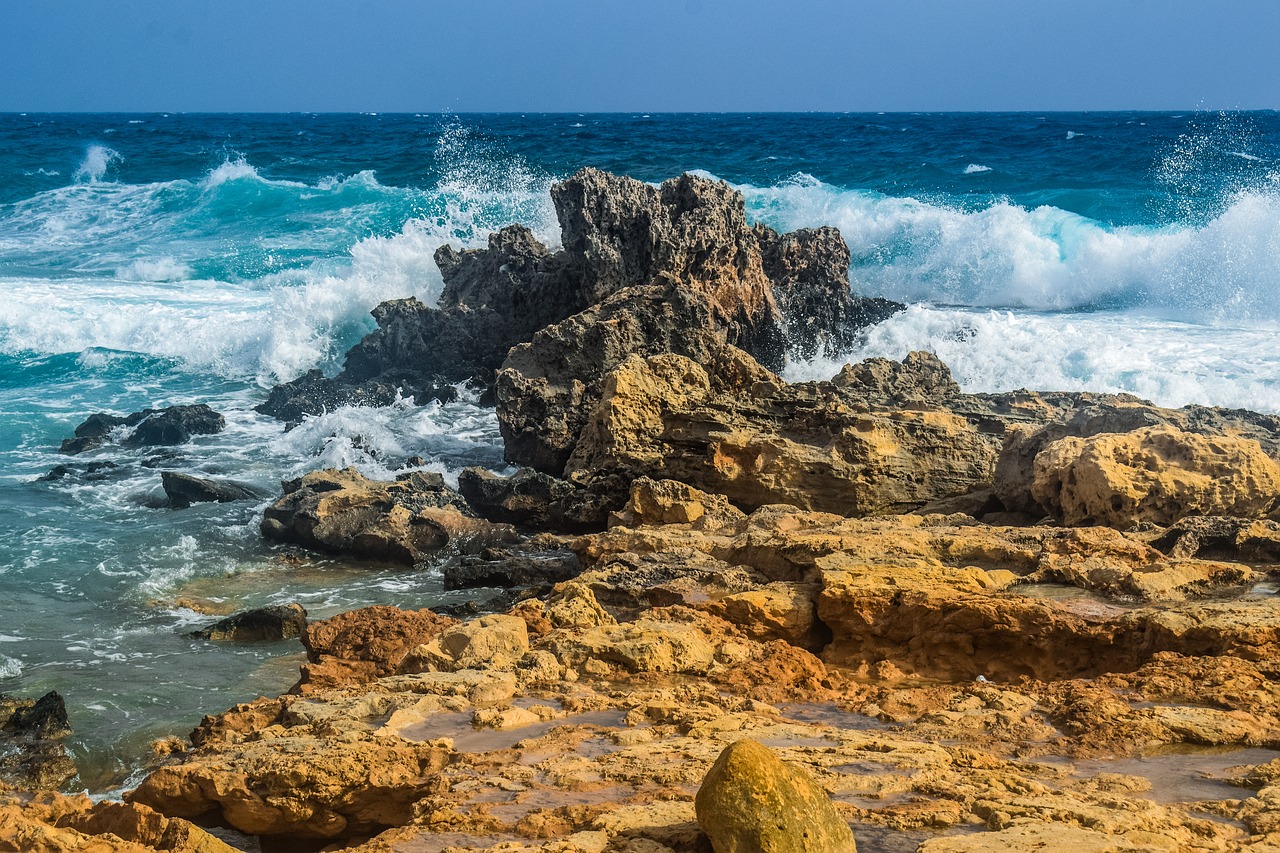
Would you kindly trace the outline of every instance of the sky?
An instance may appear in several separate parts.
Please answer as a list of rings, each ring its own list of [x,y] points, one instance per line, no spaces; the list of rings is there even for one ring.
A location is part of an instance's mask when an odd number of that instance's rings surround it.
[[[0,111],[455,111],[870,111],[1188,109],[1280,109],[1280,0],[450,0],[0,0]]]

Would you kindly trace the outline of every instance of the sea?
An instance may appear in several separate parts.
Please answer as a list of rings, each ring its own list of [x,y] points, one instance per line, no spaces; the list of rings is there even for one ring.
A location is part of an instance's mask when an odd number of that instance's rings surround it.
[[[437,299],[442,283],[432,255],[439,246],[476,247],[498,227],[521,221],[552,247],[560,239],[547,188],[588,164],[655,183],[690,170],[726,181],[743,193],[748,218],[780,229],[837,225],[852,251],[852,290],[906,302],[909,309],[868,331],[844,358],[789,364],[790,380],[827,378],[845,361],[932,349],[970,392],[1025,388],[1129,392],[1170,407],[1191,403],[1280,411],[1280,112],[753,114],[0,114],[0,692],[33,697],[55,689],[65,697],[75,733],[67,742],[82,771],[74,786],[102,794],[132,783],[153,739],[186,733],[207,713],[291,686],[302,654],[297,643],[230,646],[190,638],[218,612],[297,600],[316,618],[376,602],[421,607],[465,601],[476,593],[444,590],[439,573],[300,556],[262,541],[257,523],[282,480],[322,467],[353,465],[371,476],[389,477],[413,455],[451,480],[468,464],[504,468],[495,416],[465,393],[456,403],[334,410],[291,429],[252,411],[272,386],[314,368],[336,373],[348,348],[373,327],[369,309],[390,298]],[[88,414],[205,402],[226,416],[227,430],[173,449],[105,447],[71,459],[58,446]],[[159,479],[164,468],[234,480],[258,490],[258,501],[165,508]],[[56,465],[114,464],[42,481]]]

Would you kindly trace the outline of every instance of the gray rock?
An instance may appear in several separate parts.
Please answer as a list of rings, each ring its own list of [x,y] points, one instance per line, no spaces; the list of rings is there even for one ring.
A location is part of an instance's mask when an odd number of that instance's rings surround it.
[[[168,498],[170,507],[184,508],[198,502],[230,502],[255,499],[259,496],[249,487],[234,482],[220,482],[173,471],[162,471],[161,475],[163,488]]]
[[[215,641],[244,642],[271,642],[300,637],[305,632],[307,611],[299,605],[294,603],[286,605],[275,605],[237,613],[201,630],[192,633],[191,637]]]

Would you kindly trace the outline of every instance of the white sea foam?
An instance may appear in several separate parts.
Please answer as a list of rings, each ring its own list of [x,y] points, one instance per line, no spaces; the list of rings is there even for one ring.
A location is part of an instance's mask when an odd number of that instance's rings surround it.
[[[118,268],[116,274],[120,280],[146,282],[173,282],[192,278],[193,270],[188,264],[169,256],[159,256],[138,259]]]
[[[845,358],[790,365],[787,374],[792,380],[830,378],[844,362],[876,356],[900,359],[913,350],[931,350],[949,365],[960,386],[971,393],[1022,388],[1045,390],[1084,390],[1132,393],[1161,405],[1174,406],[1196,403],[1280,413],[1280,352],[1274,345],[1274,328],[1206,327],[1111,312],[1052,314],[948,308],[915,304],[902,313],[868,330],[863,344]]]
[[[14,678],[22,673],[23,667],[19,661],[6,655],[0,654],[0,679]]]
[[[965,174],[978,174],[992,171],[991,167],[978,164],[969,164],[964,171]]]
[[[917,200],[834,188],[802,175],[784,185],[767,188],[744,187],[750,215],[786,230],[829,224],[839,227],[852,252],[854,290],[900,300],[1044,310],[1066,310],[1087,307],[1123,307],[1148,314],[1200,322],[1269,322],[1280,318],[1280,263],[1280,193],[1254,190],[1234,194],[1221,213],[1201,226],[1135,227],[1110,228],[1094,220],[1053,207],[1026,208],[1000,202],[978,210],[961,210]]]
[[[108,171],[122,160],[122,156],[115,150],[101,144],[95,144],[88,147],[83,159],[74,173],[74,179],[78,182],[101,182],[106,176]]]

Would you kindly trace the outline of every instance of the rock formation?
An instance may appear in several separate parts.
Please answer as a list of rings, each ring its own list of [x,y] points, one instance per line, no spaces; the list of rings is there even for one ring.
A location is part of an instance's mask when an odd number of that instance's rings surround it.
[[[241,484],[230,482],[221,482],[173,471],[161,471],[162,486],[169,501],[169,505],[174,508],[185,508],[194,503],[205,502],[230,502],[255,499],[259,496],[250,488]]]
[[[193,632],[192,637],[216,641],[243,642],[269,642],[300,637],[306,628],[306,610],[296,603],[287,605],[274,605],[238,613],[221,620],[206,628]]]
[[[372,312],[379,328],[348,352],[344,370],[331,381],[314,372],[275,389],[259,410],[290,421],[344,404],[387,404],[399,391],[420,401],[452,398],[452,383],[469,381],[487,389],[512,346],[533,341],[539,331],[613,299],[593,323],[636,310],[646,301],[641,293],[615,298],[663,282],[697,305],[678,309],[681,320],[632,332],[628,348],[604,353],[579,380],[598,377],[628,352],[664,352],[662,337],[678,340],[692,326],[683,318],[689,309],[702,313],[709,331],[778,368],[789,348],[806,355],[821,350],[834,352],[848,345],[857,330],[902,308],[885,300],[861,300],[849,294],[848,251],[834,228],[780,236],[766,227],[746,224],[743,197],[726,184],[687,174],[655,186],[587,168],[550,190],[561,229],[562,250],[551,252],[524,226],[512,225],[490,235],[487,249],[458,251],[446,245],[435,254],[445,284],[436,308],[411,298],[383,303]],[[649,294],[648,303],[671,296],[659,290]],[[535,353],[531,359],[544,367],[547,359]]]

